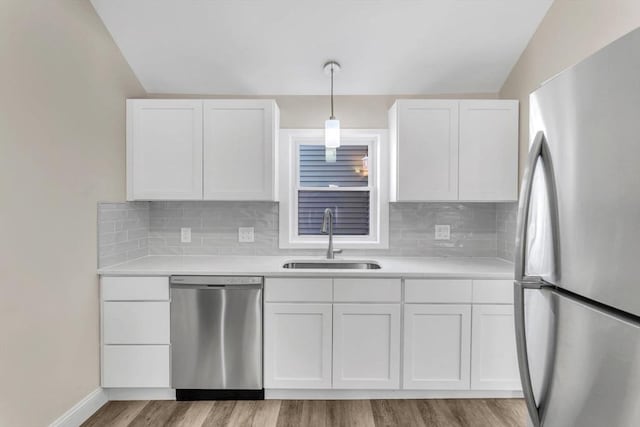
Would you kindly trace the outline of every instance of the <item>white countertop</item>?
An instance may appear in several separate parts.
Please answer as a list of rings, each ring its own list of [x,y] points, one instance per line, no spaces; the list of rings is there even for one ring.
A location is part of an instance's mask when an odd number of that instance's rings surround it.
[[[282,267],[285,262],[310,260],[321,261],[321,257],[287,256],[166,256],[152,255],[97,270],[98,274],[106,276],[148,276],[189,275],[250,275],[274,277],[296,276],[301,277],[321,277],[326,276],[337,277],[400,277],[423,278],[464,278],[487,279],[513,279],[513,263],[497,258],[452,258],[446,257],[436,258],[408,257],[341,257],[337,260],[352,261],[374,261],[380,264],[382,268],[377,270],[311,269],[286,269]]]

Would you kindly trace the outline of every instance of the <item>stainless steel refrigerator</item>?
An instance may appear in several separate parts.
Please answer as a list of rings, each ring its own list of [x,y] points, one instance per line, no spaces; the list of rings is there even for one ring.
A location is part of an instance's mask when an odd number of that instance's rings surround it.
[[[521,380],[532,425],[549,427],[640,427],[640,30],[636,30],[543,84],[530,98],[530,151],[522,185],[516,241],[516,274],[515,291],[516,333]]]

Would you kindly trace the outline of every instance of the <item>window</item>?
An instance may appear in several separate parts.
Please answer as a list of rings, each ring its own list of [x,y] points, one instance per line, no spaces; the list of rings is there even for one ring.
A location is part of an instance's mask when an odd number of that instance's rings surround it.
[[[380,148],[386,141],[386,131],[370,131],[342,130],[341,145],[337,150],[334,161],[327,161],[322,130],[282,130],[280,147],[282,164],[290,167],[281,167],[280,247],[303,247],[307,248],[326,247],[328,237],[320,232],[325,209],[331,209],[334,215],[334,240],[338,248],[387,248],[388,195],[387,184],[387,168],[381,168]]]

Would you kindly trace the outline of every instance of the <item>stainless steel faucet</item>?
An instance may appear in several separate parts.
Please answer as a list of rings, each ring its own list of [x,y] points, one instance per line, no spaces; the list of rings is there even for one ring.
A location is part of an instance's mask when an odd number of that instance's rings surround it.
[[[322,225],[321,232],[329,235],[329,238],[327,254],[327,259],[334,259],[336,253],[341,253],[343,250],[333,250],[333,213],[330,208],[326,208],[324,212]]]

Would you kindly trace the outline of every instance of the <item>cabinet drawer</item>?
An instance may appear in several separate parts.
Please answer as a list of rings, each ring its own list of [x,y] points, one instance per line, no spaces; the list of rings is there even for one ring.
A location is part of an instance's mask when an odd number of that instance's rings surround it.
[[[146,388],[159,387],[170,387],[170,347],[166,345],[153,346],[149,345],[137,346],[119,345],[115,346],[105,345],[103,349],[102,378],[102,386],[107,388],[134,387]]]
[[[472,284],[471,280],[441,280],[419,279],[407,279],[405,282],[405,302],[412,303],[470,303],[472,299]]]
[[[170,302],[110,302],[103,302],[103,344],[169,344],[170,326]]]
[[[328,278],[271,278],[265,280],[265,301],[272,302],[331,302],[333,298],[332,279]]]
[[[513,280],[473,280],[473,303],[499,304],[513,304]]]
[[[383,279],[363,278],[361,279],[334,279],[334,302],[400,302],[401,298],[401,279]]]
[[[102,295],[102,300],[107,301],[145,301],[169,301],[169,281],[168,277],[101,277]]]

